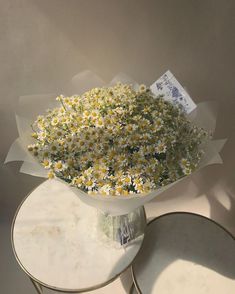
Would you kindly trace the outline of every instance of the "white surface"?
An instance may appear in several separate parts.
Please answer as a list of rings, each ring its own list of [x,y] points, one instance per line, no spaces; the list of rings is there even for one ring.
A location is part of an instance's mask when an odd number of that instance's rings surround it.
[[[235,292],[235,240],[225,231],[213,223],[203,218],[194,215],[186,214],[172,214],[159,218],[149,225],[143,246],[133,266],[137,283],[141,291],[145,294],[153,294],[157,293],[166,294],[182,294],[186,293],[205,294],[220,294],[222,293],[231,294]]]
[[[97,210],[86,205],[71,191],[67,185],[57,181],[46,181],[30,194],[21,207],[16,218],[13,235],[15,248],[18,257],[21,263],[28,272],[36,279],[50,286],[67,289],[80,289],[92,287],[105,283],[117,275],[129,265],[139,250],[142,240],[140,239],[132,245],[125,248],[119,248],[102,242],[96,229],[96,222]]]

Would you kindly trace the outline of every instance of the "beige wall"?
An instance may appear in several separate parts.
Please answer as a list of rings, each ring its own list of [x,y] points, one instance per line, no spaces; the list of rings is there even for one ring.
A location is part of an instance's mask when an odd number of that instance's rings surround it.
[[[2,162],[17,133],[14,116],[14,110],[19,96],[36,93],[63,92],[66,84],[73,75],[84,69],[91,69],[107,80],[120,71],[127,73],[138,81],[149,84],[168,69],[172,71],[188,90],[196,102],[207,100],[214,100],[220,103],[216,138],[227,137],[228,141],[222,153],[224,165],[207,168],[194,178],[200,188],[191,189],[190,183],[184,181],[178,194],[175,189],[164,195],[163,200],[155,204],[161,214],[162,204],[165,210],[180,209],[190,209],[191,201],[197,201],[201,197],[204,202],[199,205],[202,212],[207,207],[205,213],[216,219],[235,232],[235,161],[234,150],[235,112],[234,107],[235,90],[234,75],[235,71],[234,44],[235,19],[234,15],[235,1],[203,0],[154,1],[86,0],[82,1],[76,0],[27,0],[7,1],[1,0],[0,19],[0,117],[1,143],[0,154]],[[25,194],[42,180],[18,173],[19,164],[9,164],[1,169],[1,215],[10,221],[16,207]],[[181,206],[180,201],[189,184],[189,190]],[[180,198],[175,202],[165,200],[175,197]],[[223,196],[225,203],[221,204]]]
[[[213,218],[235,233],[235,105],[235,56],[235,0],[229,0],[154,0],[45,0],[0,0],[0,143],[0,162],[2,163],[11,144],[17,135],[14,113],[19,95],[56,92],[63,93],[65,86],[73,75],[84,69],[91,69],[107,81],[117,73],[122,71],[130,75],[137,81],[150,84],[169,68],[188,90],[195,101],[214,100],[220,103],[216,137],[221,138],[227,137],[228,141],[222,153],[224,164],[209,167],[193,177],[193,181],[185,181],[169,191],[147,206],[148,214],[154,216],[168,211],[181,210],[198,212]],[[7,226],[0,238],[4,241],[6,250],[1,250],[1,273],[7,274],[7,277],[0,275],[3,280],[1,284],[5,293],[26,293],[26,289],[19,271],[13,272],[17,269],[10,247],[10,233],[9,226],[19,202],[32,189],[43,180],[18,173],[19,164],[13,163],[1,166],[0,173],[1,188],[0,201],[0,225],[6,222]]]

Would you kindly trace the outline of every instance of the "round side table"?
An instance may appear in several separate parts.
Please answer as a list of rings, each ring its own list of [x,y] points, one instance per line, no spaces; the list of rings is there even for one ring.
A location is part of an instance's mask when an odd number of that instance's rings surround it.
[[[58,291],[69,293],[79,293],[89,291],[100,288],[108,284],[115,279],[130,266],[139,251],[143,241],[143,236],[138,238],[128,246],[124,247],[119,247],[104,243],[100,236],[95,222],[97,210],[81,202],[77,196],[71,191],[67,185],[60,182],[52,180],[53,181],[46,181],[38,187],[29,195],[25,198],[19,207],[15,215],[12,226],[12,246],[16,259],[21,267],[31,280],[36,290],[39,294],[43,293],[43,287]]]
[[[132,274],[136,288],[130,293],[156,294],[181,294],[185,293],[198,294],[220,294],[222,293],[231,294],[235,293],[235,240],[233,236],[219,224],[212,220],[197,214],[182,212],[175,212],[166,214],[156,218],[149,222],[145,235],[145,239],[139,254],[132,265]]]

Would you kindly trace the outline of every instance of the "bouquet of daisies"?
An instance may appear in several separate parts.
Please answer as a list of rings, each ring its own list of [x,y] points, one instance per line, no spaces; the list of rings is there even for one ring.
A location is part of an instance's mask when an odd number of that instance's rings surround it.
[[[224,143],[212,141],[211,136],[215,123],[205,105],[199,106],[189,113],[182,103],[177,103],[175,93],[182,95],[183,89],[176,83],[170,86],[171,94],[164,95],[161,91],[167,82],[161,78],[159,92],[145,86],[134,83],[119,82],[106,86],[93,87],[77,95],[52,97],[46,96],[21,100],[21,110],[17,122],[20,136],[11,148],[6,161],[17,160],[24,160],[22,171],[28,173],[41,176],[45,176],[51,179],[55,178],[66,182],[79,197],[88,204],[96,207],[109,214],[118,215],[128,213],[139,207],[196,170],[208,164],[221,161],[218,154]],[[40,107],[27,109],[27,105],[35,100],[40,101]],[[51,106],[46,112],[36,113],[46,108],[46,104]],[[38,163],[45,169],[47,175],[39,168]],[[211,131],[208,127],[213,120]],[[89,78],[85,74],[86,82]],[[25,153],[26,148],[30,154]],[[80,85],[82,79],[80,75]]]
[[[142,84],[137,91],[129,85],[119,83],[111,87],[94,88],[82,94],[69,97],[60,96],[56,98],[60,103],[59,107],[48,110],[46,114],[38,116],[36,121],[32,124],[34,143],[27,146],[31,153],[48,171],[48,178],[58,177],[70,185],[90,194],[110,195],[114,197],[118,195],[125,197],[130,194],[146,194],[154,190],[171,183],[186,175],[191,174],[196,168],[203,153],[201,145],[208,138],[208,134],[205,130],[194,125],[188,120],[183,109],[167,101],[161,96],[156,97],[150,90]]]

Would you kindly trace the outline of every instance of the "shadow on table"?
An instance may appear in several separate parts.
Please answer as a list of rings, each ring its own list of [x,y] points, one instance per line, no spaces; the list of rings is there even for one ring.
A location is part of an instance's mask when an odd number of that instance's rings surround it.
[[[133,265],[136,276],[143,271],[147,271],[148,280],[148,284],[145,294],[151,293],[152,287],[164,269],[177,260],[186,260],[210,269],[218,273],[231,279],[235,279],[235,240],[230,234],[213,222],[203,217],[197,215],[186,213],[172,213],[159,218],[148,227],[144,243]],[[119,262],[123,262],[121,259]]]

